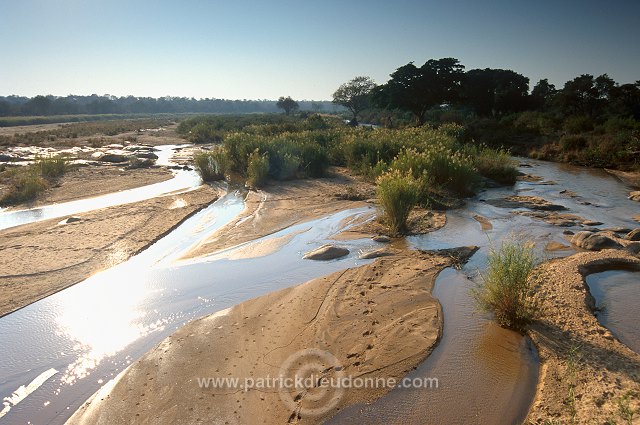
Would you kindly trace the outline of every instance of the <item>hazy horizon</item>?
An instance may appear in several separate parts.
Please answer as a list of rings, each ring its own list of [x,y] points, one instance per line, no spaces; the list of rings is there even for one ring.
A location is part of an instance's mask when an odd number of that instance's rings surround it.
[[[117,0],[106,2],[71,0],[26,0],[19,2],[0,0],[0,35],[4,41],[4,66],[0,72],[0,95],[103,95],[149,97],[163,96],[249,100],[274,100],[283,95],[299,100],[329,100],[336,87],[357,75],[366,75],[383,84],[396,68],[413,60],[418,66],[430,58],[455,57],[468,68],[509,68],[530,78],[530,87],[544,77],[559,87],[580,74],[607,74],[621,84],[640,80],[640,3],[584,1],[540,2],[533,3],[498,1],[487,4],[466,0],[442,3],[414,0],[391,2],[366,1],[308,3],[297,1],[174,2],[141,0],[134,3]]]

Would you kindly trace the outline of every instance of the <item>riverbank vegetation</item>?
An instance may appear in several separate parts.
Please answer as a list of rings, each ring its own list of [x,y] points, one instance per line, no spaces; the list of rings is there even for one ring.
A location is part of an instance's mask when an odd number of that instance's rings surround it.
[[[521,331],[535,318],[536,306],[533,300],[531,274],[536,264],[536,260],[531,243],[512,240],[503,242],[500,248],[491,248],[487,262],[487,268],[483,276],[484,283],[473,289],[472,293],[480,309],[493,314],[497,322],[504,327]]]
[[[37,158],[33,164],[9,168],[5,167],[0,174],[0,181],[8,188],[0,200],[0,205],[5,206],[31,201],[52,184],[68,170],[67,160],[63,157],[59,156],[47,157]]]
[[[259,117],[232,117],[210,116],[192,118],[180,124],[180,131],[187,136],[205,127],[217,132],[207,140],[213,145],[210,150],[195,156],[196,167],[205,181],[221,179],[230,174],[241,177],[251,187],[262,187],[268,178],[275,181],[302,178],[316,178],[325,176],[330,166],[346,167],[362,178],[380,184],[378,194],[385,218],[393,233],[404,232],[406,219],[413,206],[440,207],[447,205],[446,199],[467,197],[474,194],[487,178],[508,184],[515,182],[516,168],[507,151],[463,142],[464,127],[456,124],[443,124],[438,127],[426,126],[396,129],[361,127],[352,127],[330,116],[311,115],[306,117],[289,117],[282,115],[264,117],[266,122],[259,124]]]

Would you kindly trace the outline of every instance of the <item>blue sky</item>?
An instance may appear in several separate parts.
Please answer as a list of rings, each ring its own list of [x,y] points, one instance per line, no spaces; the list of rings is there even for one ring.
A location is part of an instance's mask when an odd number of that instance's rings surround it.
[[[79,94],[211,97],[237,99],[274,99],[285,94],[297,99],[329,99],[336,87],[357,75],[367,75],[382,84],[396,68],[413,60],[418,65],[431,58],[456,57],[469,69],[489,67],[512,69],[530,78],[532,84],[544,77],[559,86],[582,73],[598,74],[607,73],[621,84],[640,80],[640,1],[557,0],[553,1],[514,0],[506,1],[454,0],[447,1],[411,0],[378,1],[290,0],[270,1],[136,0],[0,0],[0,39],[3,45],[0,66],[0,95]]]

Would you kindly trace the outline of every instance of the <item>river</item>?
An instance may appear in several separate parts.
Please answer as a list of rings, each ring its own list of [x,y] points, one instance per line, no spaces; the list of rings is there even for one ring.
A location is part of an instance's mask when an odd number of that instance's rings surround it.
[[[235,259],[228,253],[190,262],[179,261],[180,254],[237,216],[243,210],[242,193],[232,192],[189,219],[144,252],[122,264],[92,277],[85,281],[0,319],[0,397],[5,398],[1,423],[62,424],[91,394],[171,333],[189,321],[226,308],[253,297],[368,261],[358,259],[358,251],[380,246],[369,239],[341,242],[352,251],[348,257],[326,263],[302,260],[302,254],[328,241],[352,219],[369,214],[372,208],[351,209],[286,229],[266,238],[294,235],[277,251],[254,259]],[[543,197],[587,219],[604,222],[601,227],[614,226],[635,227],[631,218],[638,206],[626,198],[629,188],[604,172],[528,160],[522,171],[541,176],[545,182],[519,182],[512,188],[487,189],[469,201],[463,209],[448,212],[448,223],[443,229],[426,235],[408,237],[408,242],[416,248],[435,249],[475,244],[482,247],[460,271],[446,270],[439,276],[434,293],[441,300],[445,317],[444,337],[434,352],[412,375],[436,377],[443,384],[435,393],[393,391],[374,404],[347,409],[334,422],[366,422],[379,417],[379,423],[423,423],[427,414],[431,423],[517,423],[523,418],[532,399],[538,374],[536,352],[526,338],[499,328],[487,317],[475,312],[468,290],[478,279],[478,271],[484,267],[489,246],[517,232],[535,241],[540,259],[571,254],[574,250],[544,252],[547,241],[564,242],[562,229],[533,218],[513,214],[507,209],[495,207],[485,201],[516,193]],[[485,233],[473,217],[476,213],[487,218],[494,227]],[[565,188],[579,194],[572,198],[559,192]]]

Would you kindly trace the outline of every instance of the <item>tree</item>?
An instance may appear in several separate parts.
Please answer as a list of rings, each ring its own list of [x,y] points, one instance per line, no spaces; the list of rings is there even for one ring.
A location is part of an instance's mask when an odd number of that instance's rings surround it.
[[[584,74],[566,83],[557,96],[557,102],[562,112],[566,115],[579,115],[595,117],[601,114],[608,103],[612,93],[616,88],[616,84],[606,73],[596,78],[589,74]]]
[[[534,87],[532,90],[530,98],[531,98],[531,106],[535,109],[539,110],[544,109],[552,102],[557,92],[555,85],[549,83],[548,79],[541,79]]]
[[[290,113],[299,109],[299,107],[298,103],[289,96],[285,98],[284,96],[281,96],[278,100],[276,104],[277,107],[284,110],[286,116],[290,115]]]
[[[461,82],[464,74],[464,67],[456,58],[444,58],[436,60],[432,58],[419,68],[411,62],[399,68],[390,75],[391,79],[385,84],[376,89],[373,96],[375,103],[380,106],[400,109],[411,112],[415,117],[417,126],[424,124],[427,110],[435,106],[454,102],[459,98]]]
[[[357,125],[357,118],[360,112],[369,107],[370,95],[375,86],[374,82],[370,77],[364,76],[357,76],[348,82],[341,85],[333,94],[333,103],[343,106],[351,112],[352,116],[352,123]]]
[[[467,72],[464,79],[463,86],[464,101],[473,108],[476,113],[483,116],[498,115],[526,110],[528,105],[528,95],[529,79],[511,70],[495,69],[485,68],[487,69],[474,69]]]

